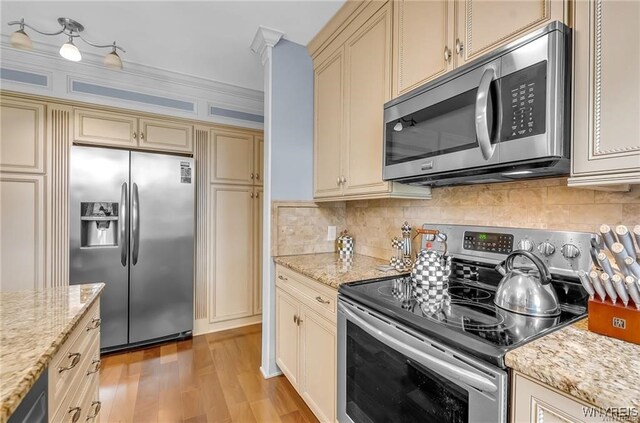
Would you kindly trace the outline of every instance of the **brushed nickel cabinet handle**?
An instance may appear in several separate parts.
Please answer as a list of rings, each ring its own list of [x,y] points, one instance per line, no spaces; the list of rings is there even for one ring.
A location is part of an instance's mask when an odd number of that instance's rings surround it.
[[[137,138],[137,134],[135,131],[133,134],[133,139],[136,140]]]
[[[72,415],[71,420],[72,423],[77,423],[80,417],[81,411],[82,411],[81,407],[71,407],[73,408],[69,408],[68,414],[70,414]]]
[[[95,366],[94,367],[93,369],[88,371],[86,375],[88,376],[92,374],[97,373],[101,368],[101,360],[99,359],[91,361],[93,362],[90,364]]]
[[[94,419],[99,415],[101,408],[101,401],[93,401],[91,404],[92,407],[95,407],[94,410],[93,414],[87,416],[86,421],[89,421]]]
[[[261,174],[257,173],[254,175],[256,176],[256,180],[260,180],[260,175]]]
[[[250,198],[254,198],[254,194],[252,191],[250,194]]]
[[[330,300],[325,300],[320,296],[315,297],[315,299],[320,303],[325,304],[329,304],[330,302]]]
[[[93,330],[99,328],[101,325],[101,318],[95,318],[93,319],[92,319],[89,326],[87,326],[87,331]]]
[[[285,277],[286,276],[280,275],[279,274],[278,279],[285,281],[289,279]]]
[[[346,177],[342,176],[341,179],[341,181],[344,185],[347,181]]]
[[[68,358],[71,359],[71,363],[66,367],[59,367],[58,370],[59,373],[73,369],[79,362],[81,358],[81,353],[72,353],[68,355]]]
[[[445,45],[444,52],[444,58],[445,62],[450,62],[452,54],[450,49],[446,46]]]
[[[299,316],[297,319],[297,325],[300,326],[303,322],[303,318],[302,320]]]
[[[464,44],[458,39],[456,39],[455,48],[456,54],[460,55],[463,51],[464,47]]]
[[[255,198],[259,198],[259,194],[261,193],[257,192],[255,195]]]
[[[298,320],[298,316],[296,315],[294,315],[293,318],[294,323],[296,323],[297,325]]]
[[[339,186],[341,183],[341,179],[339,176],[337,179],[337,185]]]
[[[253,180],[255,176],[254,173],[251,173],[250,176],[251,179]]]
[[[143,132],[141,132],[140,135],[140,139],[143,140],[144,140],[145,137]]]

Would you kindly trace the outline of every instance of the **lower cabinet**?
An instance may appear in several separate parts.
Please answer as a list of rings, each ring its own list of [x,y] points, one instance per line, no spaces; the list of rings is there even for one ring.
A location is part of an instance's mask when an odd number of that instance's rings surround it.
[[[596,407],[573,398],[555,389],[541,384],[517,372],[513,372],[512,380],[511,421],[515,423],[584,423],[612,421],[611,417],[599,416]]]
[[[276,266],[276,362],[282,371],[321,422],[336,422],[336,313],[337,291],[281,266]]]
[[[95,302],[53,358],[48,369],[48,413],[50,422],[97,422],[101,406],[99,399],[99,372],[101,365],[99,346],[100,342],[100,312],[99,303]]]

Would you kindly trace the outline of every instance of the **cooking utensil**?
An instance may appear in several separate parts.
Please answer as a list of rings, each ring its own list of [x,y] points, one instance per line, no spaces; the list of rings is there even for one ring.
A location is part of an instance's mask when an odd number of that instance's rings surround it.
[[[610,277],[614,275],[615,273],[607,256],[604,252],[599,252],[597,256],[597,260],[601,267],[609,276]]]
[[[623,260],[628,270],[632,273],[635,278],[640,279],[640,264],[638,264],[636,260],[632,257],[627,257]]]
[[[620,242],[624,247],[627,253],[635,258],[637,254],[633,241],[632,237],[626,226],[622,225],[618,225],[615,231],[618,238]]]
[[[616,303],[618,296],[612,283],[609,274],[605,273],[600,273],[599,277],[606,292],[609,297],[614,304]]]
[[[625,283],[620,275],[616,274],[611,278],[611,282],[612,282],[615,290],[625,307],[629,304],[629,296],[626,287]]]
[[[584,271],[580,270],[579,272],[578,270],[578,276],[583,286],[590,297],[590,298],[594,298],[595,294],[595,290],[588,276]]]
[[[536,255],[524,250],[516,250],[509,254],[505,260],[495,268],[503,276],[495,295],[494,302],[497,306],[506,310],[525,315],[540,317],[549,317],[561,314],[557,295],[551,284],[551,276],[548,268]],[[513,263],[516,257],[526,257],[536,266],[537,272],[527,268],[514,268]]]
[[[611,249],[611,246],[616,242],[617,242],[616,238],[609,225],[604,224],[600,226],[600,232],[602,236],[604,243],[608,249]]]
[[[606,298],[606,292],[598,276],[598,272],[592,270],[589,274],[589,278],[596,292],[603,302]]]
[[[636,279],[632,276],[627,276],[625,279],[625,283],[627,290],[637,309],[640,310],[640,290],[637,283]]]

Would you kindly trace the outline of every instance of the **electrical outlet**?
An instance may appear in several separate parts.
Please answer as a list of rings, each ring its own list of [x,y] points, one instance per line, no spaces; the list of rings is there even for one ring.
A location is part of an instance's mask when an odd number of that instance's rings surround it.
[[[328,226],[327,239],[329,241],[337,240],[336,239],[336,235],[337,231],[336,226]]]

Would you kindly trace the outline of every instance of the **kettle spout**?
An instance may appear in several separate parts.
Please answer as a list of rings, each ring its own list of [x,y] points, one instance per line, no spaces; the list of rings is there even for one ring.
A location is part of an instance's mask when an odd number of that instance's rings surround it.
[[[505,262],[503,262],[495,266],[495,270],[499,272],[502,276],[506,276],[507,273],[504,267],[503,266]]]

